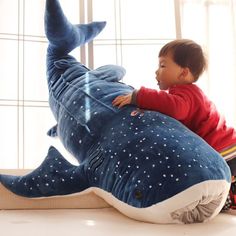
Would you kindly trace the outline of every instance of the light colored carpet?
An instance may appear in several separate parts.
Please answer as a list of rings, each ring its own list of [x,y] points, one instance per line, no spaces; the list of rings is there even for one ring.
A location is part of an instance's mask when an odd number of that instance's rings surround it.
[[[211,221],[203,224],[179,225],[161,225],[144,223],[132,220],[121,214],[113,208],[105,208],[101,209],[81,209],[39,210],[0,210],[0,231],[2,236],[66,236],[78,235],[83,236],[88,236],[92,235],[101,236],[145,236],[197,236],[201,235],[212,236],[230,236],[235,235],[236,229],[236,215],[225,214],[221,213]]]

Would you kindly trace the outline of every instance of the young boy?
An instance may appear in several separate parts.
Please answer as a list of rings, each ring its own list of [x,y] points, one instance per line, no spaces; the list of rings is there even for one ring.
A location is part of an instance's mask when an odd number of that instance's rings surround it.
[[[158,111],[174,118],[178,120],[202,138],[217,151],[221,154],[228,164],[231,170],[232,176],[232,182],[229,200],[223,209],[232,208],[236,209],[236,182],[233,180],[236,175],[236,132],[232,127],[227,127],[224,117],[220,115],[215,106],[206,96],[200,88],[194,84],[206,68],[206,61],[201,47],[193,41],[182,39],[180,40],[175,40],[165,45],[159,52],[159,67],[156,72],[156,78],[160,90],[156,90],[142,87],[132,93],[116,97],[111,104],[120,108],[128,104],[132,104],[136,105],[140,108]]]

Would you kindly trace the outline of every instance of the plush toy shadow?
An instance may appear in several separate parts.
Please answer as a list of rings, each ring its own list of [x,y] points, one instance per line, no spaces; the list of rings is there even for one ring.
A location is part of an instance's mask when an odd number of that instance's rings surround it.
[[[151,111],[142,111],[133,106],[118,109],[112,106],[111,102],[118,95],[131,92],[134,88],[119,82],[125,74],[124,68],[114,65],[107,65],[94,70],[87,68],[70,55],[71,50],[92,40],[105,27],[105,22],[95,22],[84,25],[72,25],[65,16],[57,0],[46,0],[45,29],[49,44],[47,52],[47,76],[49,91],[49,101],[51,109],[57,121],[57,125],[49,131],[49,135],[58,136],[67,150],[71,152],[81,165],[75,166],[69,163],[54,147],[50,147],[46,158],[40,166],[28,175],[22,176],[0,175],[0,181],[4,186],[19,195],[33,198],[80,193],[86,190],[93,191],[126,215],[137,220],[156,223],[181,223],[204,222],[216,216],[220,211],[226,199],[230,185],[230,170],[222,157],[200,138],[176,120],[157,112]]]

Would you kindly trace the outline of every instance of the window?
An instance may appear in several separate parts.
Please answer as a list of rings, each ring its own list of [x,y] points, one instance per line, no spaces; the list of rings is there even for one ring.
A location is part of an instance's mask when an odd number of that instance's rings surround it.
[[[43,21],[45,1],[17,0],[7,1],[9,0],[0,0],[0,46],[1,53],[0,62],[1,68],[0,91],[0,140],[1,144],[0,155],[0,168],[33,168],[39,165],[46,155],[48,147],[51,143],[50,139],[46,134],[48,129],[55,125],[55,121],[49,108],[48,103],[48,94],[46,80],[45,58],[47,45],[47,41],[44,35],[44,28]],[[72,21],[78,21],[80,9],[80,5],[78,0],[64,1],[60,1],[68,16]],[[73,53],[79,58],[78,50]]]
[[[203,45],[209,59],[209,69],[199,81],[199,85],[216,104],[218,108],[225,116],[230,125],[236,126],[236,96],[234,91],[236,83],[236,53],[235,34],[236,17],[236,5],[234,0],[104,0],[59,0],[69,20],[74,23],[83,23],[93,20],[107,20],[107,25],[103,32],[90,44],[75,50],[71,53],[83,63],[92,68],[98,67],[105,64],[116,64],[124,66],[128,72],[123,81],[137,88],[143,85],[150,87],[156,87],[155,74],[158,63],[158,52],[163,45],[176,37],[191,38]],[[0,90],[0,140],[1,144],[0,155],[0,168],[34,168],[40,164],[46,155],[49,145],[53,144],[73,163],[73,158],[66,152],[59,141],[48,137],[45,133],[56,123],[48,106],[48,93],[46,83],[45,58],[47,45],[47,41],[44,35],[44,28],[43,21],[45,1],[19,0],[0,0],[0,48],[1,52],[0,63],[1,67]]]
[[[199,43],[204,47],[208,60],[208,69],[204,76],[200,78],[198,84],[205,92],[208,96],[216,105],[218,110],[225,115],[228,124],[236,128],[236,97],[235,93],[236,83],[236,20],[235,16],[236,14],[236,0],[204,0],[200,1],[196,0],[180,0],[181,4],[181,29],[183,38],[191,38]]]
[[[158,63],[158,53],[161,47],[168,41],[176,37],[175,20],[174,1],[170,0],[165,1],[159,0],[122,0],[118,1],[100,0],[93,0],[93,16],[94,20],[101,20],[105,19],[107,22],[107,26],[105,29],[94,43],[94,66],[97,67],[106,64],[118,64],[123,66],[127,69],[127,73],[124,79],[125,82],[137,88],[145,83],[148,86],[156,86],[155,77],[155,73]]]
[[[47,137],[46,132],[56,123],[48,106],[48,93],[46,85],[45,54],[46,56],[47,41],[44,35],[43,17],[45,1],[19,0],[0,0],[0,47],[1,53],[0,62],[1,68],[0,91],[0,140],[1,144],[0,155],[0,168],[34,168],[40,164],[46,155],[49,145],[56,144],[60,151],[70,160],[70,156],[60,146],[59,142]],[[72,52],[78,59],[90,66],[97,67],[106,64],[116,64],[124,66],[128,72],[123,81],[137,88],[142,84],[149,86],[156,86],[154,73],[158,64],[158,51],[165,43],[177,37],[174,0],[63,0],[59,0],[67,16],[73,23],[84,22],[91,20],[107,20],[107,27],[90,45]]]

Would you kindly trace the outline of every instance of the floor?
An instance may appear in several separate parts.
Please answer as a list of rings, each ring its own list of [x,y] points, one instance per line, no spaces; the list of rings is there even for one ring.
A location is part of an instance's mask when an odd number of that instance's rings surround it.
[[[153,236],[151,235],[160,236],[181,236],[198,236],[202,234],[209,236],[219,236],[230,236],[235,235],[236,229],[236,212],[229,214],[222,213],[220,214],[210,222],[202,224],[180,225],[163,225],[143,223],[130,219],[116,211],[114,208],[105,208],[101,209],[96,209],[56,210],[0,210],[0,231],[2,236],[29,236],[63,236],[78,235],[82,236],[86,235],[87,236],[91,235],[102,236],[110,235],[115,236],[121,235],[128,236],[145,236]]]

